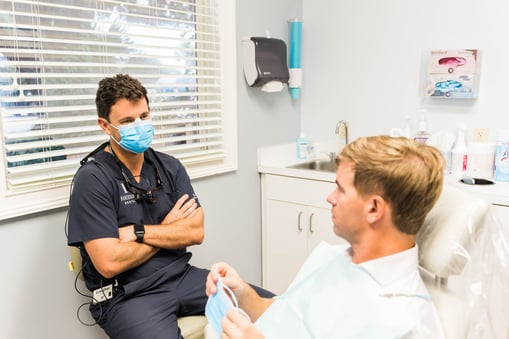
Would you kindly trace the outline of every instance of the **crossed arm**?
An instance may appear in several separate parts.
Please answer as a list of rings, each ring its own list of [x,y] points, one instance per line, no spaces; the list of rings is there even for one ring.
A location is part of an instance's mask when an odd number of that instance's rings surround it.
[[[132,225],[119,228],[119,238],[103,238],[87,241],[83,244],[96,269],[106,278],[111,278],[123,272],[140,265],[147,261],[161,249],[177,249],[196,244],[201,244],[204,238],[204,216],[202,208],[198,208],[194,198],[187,201],[189,197],[186,193],[179,199],[171,210],[162,221],[160,225],[145,225],[145,234],[143,243],[137,243]]]

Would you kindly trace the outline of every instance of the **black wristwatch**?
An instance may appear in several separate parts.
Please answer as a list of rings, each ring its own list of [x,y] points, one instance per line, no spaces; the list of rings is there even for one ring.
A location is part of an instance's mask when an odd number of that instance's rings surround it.
[[[140,243],[142,243],[144,238],[145,232],[145,225],[143,224],[134,224],[134,232],[136,236],[136,241]]]

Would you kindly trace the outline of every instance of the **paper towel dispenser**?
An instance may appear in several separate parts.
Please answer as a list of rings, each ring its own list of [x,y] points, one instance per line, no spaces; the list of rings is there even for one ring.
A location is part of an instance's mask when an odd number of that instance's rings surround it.
[[[251,37],[243,39],[244,74],[248,85],[254,87],[262,87],[262,91],[271,92],[281,91],[283,88],[283,84],[288,83],[289,79],[289,73],[287,63],[287,48],[285,42],[279,39],[262,37]]]

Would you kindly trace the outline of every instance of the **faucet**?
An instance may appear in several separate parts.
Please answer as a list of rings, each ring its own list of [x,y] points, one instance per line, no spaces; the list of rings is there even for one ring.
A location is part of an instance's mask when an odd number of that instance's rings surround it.
[[[339,138],[343,138],[345,142],[345,145],[348,144],[348,128],[347,123],[345,120],[341,120],[336,124],[335,133],[336,134],[337,134],[341,137]]]

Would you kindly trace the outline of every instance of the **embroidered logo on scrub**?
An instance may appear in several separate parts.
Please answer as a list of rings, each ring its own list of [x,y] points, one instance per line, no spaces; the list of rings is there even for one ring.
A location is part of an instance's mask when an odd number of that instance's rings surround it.
[[[134,194],[128,191],[124,183],[119,184],[121,185],[123,192],[120,197],[120,201],[125,205],[136,203],[135,196]]]

